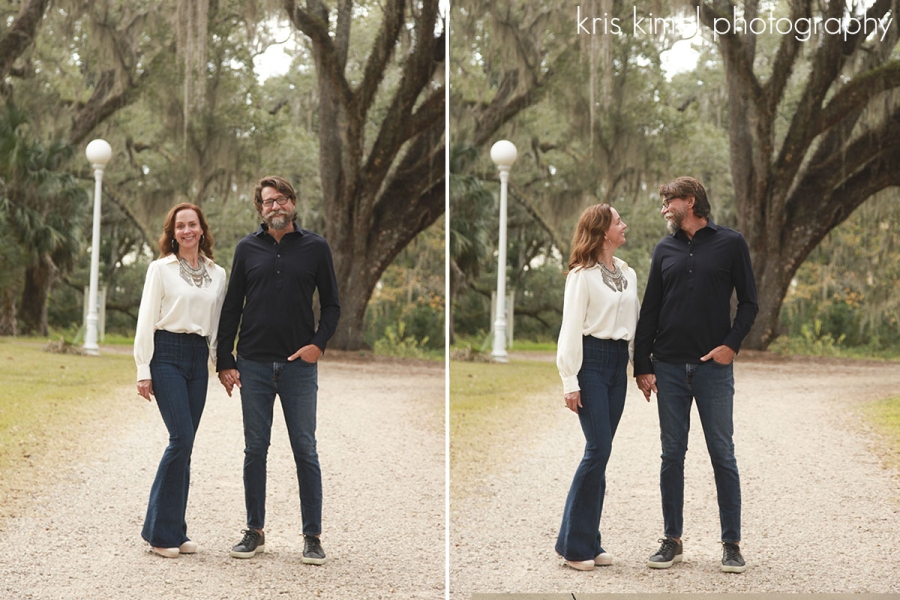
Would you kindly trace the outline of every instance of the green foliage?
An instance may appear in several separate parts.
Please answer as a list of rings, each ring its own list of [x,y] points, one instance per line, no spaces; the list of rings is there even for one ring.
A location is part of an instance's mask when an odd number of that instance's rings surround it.
[[[427,345],[429,340],[427,336],[421,339],[417,339],[411,335],[407,335],[405,323],[401,321],[395,326],[387,326],[384,331],[384,336],[376,341],[374,345],[374,351],[377,355],[407,358],[426,358],[435,354],[434,350],[429,352]]]
[[[831,339],[844,348],[864,348],[871,352],[900,351],[900,321],[897,316],[900,305],[900,264],[897,253],[900,243],[900,210],[897,191],[889,191],[881,194],[864,204],[845,222],[833,230],[813,252],[797,273],[782,306],[781,319],[785,335],[800,344],[809,339]]]
[[[418,350],[443,351],[444,347],[445,282],[444,275],[444,223],[440,221],[421,233],[398,257],[385,271],[369,303],[366,313],[366,343],[380,353],[392,353],[391,345],[398,341],[402,347],[400,353],[412,349],[414,355]]]
[[[837,340],[829,333],[822,333],[822,321],[817,319],[812,324],[802,323],[800,335],[796,337],[781,336],[772,343],[770,350],[782,355],[840,356],[840,347],[846,336],[842,334]]]

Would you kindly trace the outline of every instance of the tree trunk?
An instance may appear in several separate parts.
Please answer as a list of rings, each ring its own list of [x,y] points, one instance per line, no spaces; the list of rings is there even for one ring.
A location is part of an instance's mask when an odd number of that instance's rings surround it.
[[[778,335],[780,310],[792,278],[813,249],[867,199],[886,187],[900,185],[900,107],[888,94],[900,85],[900,61],[890,59],[898,35],[895,27],[888,30],[883,41],[867,42],[865,35],[842,36],[828,35],[811,51],[807,80],[794,84],[802,43],[790,35],[783,36],[775,57],[770,62],[773,71],[763,80],[755,72],[755,36],[728,34],[719,36],[719,47],[723,58],[728,86],[730,158],[739,228],[748,242],[757,284],[760,311],[743,347],[764,350]],[[731,17],[730,2],[710,4],[694,1],[706,26],[712,28],[714,19]],[[775,140],[776,119],[785,112],[783,106],[789,84],[802,89],[792,91],[792,115],[779,147]],[[791,20],[813,17],[813,4],[808,0],[791,1]],[[881,18],[891,11],[891,0],[878,0],[866,10],[869,18]],[[822,17],[839,20],[844,16],[845,4],[832,2],[822,6]],[[758,10],[757,0],[745,0],[745,17],[749,22]],[[875,101],[882,105],[864,120],[860,119]]]
[[[47,307],[47,301],[50,290],[58,270],[48,257],[43,257],[38,263],[27,267],[25,273],[24,287],[18,311],[18,321],[21,327],[21,333],[26,334],[36,333],[42,336],[48,336]]]
[[[3,289],[0,293],[0,336],[14,336],[18,335],[18,330],[16,312],[15,295],[12,293],[8,293],[12,290]]]
[[[353,3],[349,0],[338,2],[333,36],[329,29],[329,9],[319,0],[308,0],[308,10],[297,6],[293,0],[284,0],[284,6],[292,23],[312,41],[319,91],[319,120],[320,170],[326,218],[325,237],[332,248],[341,303],[341,320],[329,347],[351,351],[364,347],[364,321],[366,307],[379,278],[404,247],[443,213],[444,202],[443,87],[433,80],[436,69],[434,30],[438,14],[438,0],[424,0],[414,21],[414,46],[400,58],[401,79],[388,94],[392,94],[373,142],[366,144],[365,135],[368,113],[379,90],[405,23],[406,3],[402,0],[389,0],[383,3],[384,18],[366,63],[362,80],[352,87],[345,76]]]

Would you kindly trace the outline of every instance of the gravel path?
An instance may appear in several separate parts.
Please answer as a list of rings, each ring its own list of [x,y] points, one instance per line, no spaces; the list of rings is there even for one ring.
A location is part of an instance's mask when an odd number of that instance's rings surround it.
[[[565,567],[553,550],[566,492],[582,452],[583,439],[576,417],[564,408],[557,381],[548,382],[548,394],[524,399],[516,415],[487,415],[497,421],[494,450],[453,462],[451,508],[451,598],[468,599],[472,593],[620,593],[699,592],[900,593],[894,557],[900,537],[900,478],[896,472],[885,469],[855,408],[865,401],[899,393],[900,366],[823,361],[742,360],[736,364],[735,443],[743,490],[743,552],[749,567],[742,575],[720,573],[721,552],[714,482],[695,407],[686,468],[684,563],[665,571],[646,568],[647,557],[657,548],[662,528],[658,485],[659,443],[655,398],[648,405],[632,383],[629,388],[625,413],[613,445],[603,522],[604,547],[616,557],[612,566],[581,573]]]
[[[192,463],[193,478],[188,510],[189,535],[200,545],[199,554],[166,560],[153,554],[139,536],[149,490],[168,435],[155,407],[124,391],[121,427],[84,442],[99,459],[61,461],[53,480],[21,515],[0,524],[7,550],[0,554],[0,597],[7,598],[335,598],[443,598],[445,585],[444,525],[445,521],[444,365],[321,361],[317,434],[324,490],[323,544],[330,560],[322,567],[301,564],[302,540],[296,477],[280,407],[277,411],[269,457],[266,553],[249,560],[231,559],[228,554],[244,526],[242,479],[243,442],[239,398],[228,398],[216,379],[211,379],[207,405],[195,445]]]

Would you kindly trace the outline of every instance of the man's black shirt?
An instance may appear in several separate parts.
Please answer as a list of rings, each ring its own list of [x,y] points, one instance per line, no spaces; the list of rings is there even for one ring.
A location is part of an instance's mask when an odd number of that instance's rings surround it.
[[[742,341],[751,328],[758,310],[756,287],[747,243],[739,232],[716,224],[709,218],[706,226],[697,231],[691,240],[681,229],[662,239],[655,248],[636,332],[634,352],[634,375],[653,373],[651,357],[665,362],[686,363],[699,363],[701,357],[723,344],[738,352]],[[737,292],[738,306],[734,322],[731,321],[730,303],[733,290]]]
[[[331,251],[325,239],[316,234],[293,225],[294,230],[285,234],[280,243],[276,243],[264,223],[256,232],[243,238],[236,247],[228,286],[219,325],[217,351],[217,371],[236,368],[233,352],[235,338],[240,323],[240,334],[236,353],[243,358],[259,361],[284,361],[306,344],[314,344],[324,351],[327,343],[334,333],[340,316],[340,305]],[[317,329],[313,309],[313,293],[318,290],[321,313]]]

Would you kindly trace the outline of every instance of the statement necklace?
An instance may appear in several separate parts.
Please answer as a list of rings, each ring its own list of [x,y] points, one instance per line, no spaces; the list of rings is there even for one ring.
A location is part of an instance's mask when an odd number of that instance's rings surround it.
[[[206,287],[211,284],[211,278],[208,273],[203,259],[198,257],[199,266],[196,268],[192,267],[184,258],[178,256],[181,277],[190,285],[200,288]]]
[[[614,262],[614,267],[611,271],[604,262],[600,261],[599,263],[602,276],[604,282],[613,292],[621,292],[625,289],[627,289],[627,281],[624,272]]]

